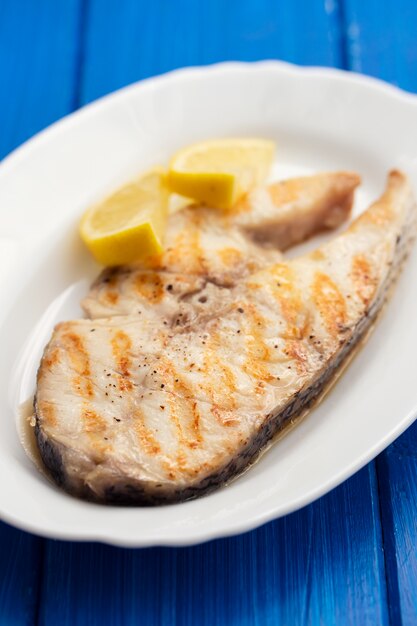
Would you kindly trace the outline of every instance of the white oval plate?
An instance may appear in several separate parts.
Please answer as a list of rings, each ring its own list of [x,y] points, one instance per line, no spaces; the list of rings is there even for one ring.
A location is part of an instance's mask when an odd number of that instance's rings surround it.
[[[125,546],[185,545],[246,531],[305,505],[346,479],[389,444],[411,423],[417,414],[414,365],[417,345],[417,254],[410,258],[391,302],[371,339],[324,402],[237,481],[209,496],[183,504],[152,508],[125,508],[107,507],[76,500],[58,489],[40,474],[25,454],[18,439],[18,405],[33,393],[36,368],[54,322],[80,314],[78,303],[98,269],[88,257],[78,239],[76,223],[86,206],[144,168],[167,159],[172,152],[194,140],[231,135],[260,135],[278,141],[277,177],[338,168],[357,170],[363,177],[363,186],[357,197],[356,212],[381,192],[387,170],[394,165],[407,171],[417,189],[417,98],[377,81],[335,70],[297,67],[271,61],[255,64],[222,64],[210,67],[183,70],[136,84],[89,106],[43,132],[6,159],[0,166],[0,416],[0,516],[7,522],[45,536],[78,540],[97,540]]]

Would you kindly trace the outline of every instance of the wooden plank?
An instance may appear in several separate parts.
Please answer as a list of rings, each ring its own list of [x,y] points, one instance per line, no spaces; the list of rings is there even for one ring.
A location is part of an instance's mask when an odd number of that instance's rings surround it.
[[[349,68],[361,72],[378,77],[398,85],[405,89],[413,91],[417,91],[417,39],[415,35],[417,19],[417,3],[409,0],[368,0],[364,2],[360,0],[345,0],[346,39],[347,43]]]
[[[348,482],[315,504],[293,515],[245,535],[186,549],[123,550],[99,545],[49,542],[46,553],[45,578],[39,624],[81,625],[180,624],[315,624],[352,624],[371,625],[387,623],[385,580],[374,466],[372,464]],[[135,80],[180,66],[208,63],[227,59],[252,60],[263,58],[280,58],[303,63],[337,65],[343,63],[340,8],[337,2],[315,3],[279,3],[272,0],[232,2],[183,0],[175,3],[159,0],[152,3],[141,1],[91,0],[86,27],[85,63],[83,67],[80,100],[86,102]]]
[[[57,3],[50,0],[42,0],[36,3],[25,1],[3,0],[0,4],[0,83],[1,87],[0,110],[0,159],[33,134],[71,110],[74,90],[74,79],[77,61],[77,36],[80,17],[80,1],[74,0],[64,3]],[[0,624],[17,626],[35,624],[37,618],[39,590],[42,576],[43,540],[0,523]]]
[[[248,534],[191,548],[173,549],[122,550],[101,545],[49,542],[45,563],[45,586],[40,618],[41,625],[58,623],[62,626],[101,626],[105,620],[106,626],[155,625],[172,624],[209,626],[235,623],[240,625],[289,624],[296,626],[310,624],[375,626],[387,623],[383,583],[383,557],[381,553],[377,510],[378,502],[363,493],[363,485],[375,481],[373,466],[369,466],[341,487],[311,506]]]
[[[303,64],[339,65],[341,61],[338,5],[333,2],[287,2],[243,0],[179,0],[173,3],[166,0],[133,0],[122,2],[118,0],[92,0],[89,14],[85,62],[83,77],[82,100],[86,102],[137,80],[184,66],[205,64],[228,60],[252,61],[261,59],[276,58]]]
[[[41,581],[43,541],[0,522],[0,624],[17,626],[33,624],[36,618],[37,612],[39,589]]]
[[[387,589],[391,624],[413,625],[417,623],[417,520],[416,515],[417,503],[417,425],[416,423],[377,459],[377,472],[379,484],[387,578]],[[347,38],[349,42],[348,53],[349,66],[353,69],[385,79],[405,89],[417,92],[417,40],[415,35],[417,20],[417,3],[404,0],[379,2],[375,0],[347,0],[345,11]]]
[[[2,95],[0,102],[0,118],[1,122],[0,143],[0,158],[37,132],[74,109],[75,83],[79,62],[78,31],[82,17],[81,0],[68,0],[64,2],[54,2],[54,0],[40,0],[36,3],[26,0],[19,2],[12,0],[3,0],[0,4],[0,80]]]
[[[377,459],[377,466],[380,494],[383,527],[386,568],[388,575],[388,597],[391,620],[392,624],[413,625],[417,623],[417,556],[416,552],[417,532],[417,456],[416,452],[417,438],[417,424],[415,424]]]

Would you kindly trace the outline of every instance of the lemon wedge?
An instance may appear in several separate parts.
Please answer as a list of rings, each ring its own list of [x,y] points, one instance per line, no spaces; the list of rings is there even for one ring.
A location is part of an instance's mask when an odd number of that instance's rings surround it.
[[[268,174],[272,163],[275,151],[275,143],[266,139],[234,138],[208,141],[193,145],[177,152],[171,160],[167,180],[171,190],[177,193],[219,208],[230,208],[247,192],[253,187],[264,181]]]
[[[144,260],[161,252],[163,238],[168,210],[169,191],[166,185],[164,171],[160,168],[154,168],[118,190],[103,201],[87,210],[80,223],[80,233],[83,240],[97,261],[103,265],[110,266],[125,264]]]

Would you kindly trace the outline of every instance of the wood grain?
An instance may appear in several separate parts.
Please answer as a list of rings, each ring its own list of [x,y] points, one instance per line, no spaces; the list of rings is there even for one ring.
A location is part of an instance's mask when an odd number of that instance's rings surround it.
[[[377,0],[345,0],[344,5],[345,25],[348,65],[349,69],[381,78],[410,91],[417,91],[417,40],[416,36],[417,4],[414,0],[385,0],[381,2]]]
[[[61,2],[46,0],[17,2],[13,0],[1,0],[0,5],[0,83],[1,87],[0,110],[1,129],[0,136],[0,158],[37,132],[71,111],[74,107],[74,98],[79,59],[79,27],[82,13],[80,0],[68,0]]]
[[[105,615],[105,626],[164,625],[211,626],[215,624],[264,625],[287,624],[293,626],[312,624],[367,626],[387,623],[383,567],[378,516],[378,502],[372,497],[363,497],[363,487],[369,482],[374,485],[373,467],[369,466],[339,488],[313,505],[283,519],[269,524],[251,533],[190,548],[168,549],[123,550],[100,545],[48,542],[45,561],[45,576],[40,616],[40,625],[58,623],[62,626],[101,626]]]
[[[42,569],[43,541],[34,536],[20,531],[0,522],[0,624],[7,626],[11,625],[16,626],[31,625],[35,623],[37,616],[39,591],[42,581]]]
[[[86,50],[82,84],[82,103],[88,102],[100,96],[137,80],[184,66],[201,65],[227,60],[255,61],[262,59],[279,59],[305,64],[339,65],[341,61],[339,9],[336,3],[304,0],[300,2],[278,2],[274,0],[179,0],[172,2],[165,0],[127,0],[121,3],[117,0],[92,0],[88,14]]]
[[[415,424],[378,458],[376,463],[379,486],[387,580],[387,586],[390,620],[392,625],[414,626],[417,622],[417,451],[417,424]],[[417,3],[405,0],[380,2],[374,1],[347,0],[345,8],[346,28],[348,35],[348,59],[349,67],[387,80],[400,87],[417,93],[417,40],[416,36],[417,12]]]
[[[49,124],[71,111],[74,92],[77,61],[78,37],[81,4],[76,0],[60,3],[49,0],[41,0],[35,3],[27,1],[1,0],[0,5],[0,159],[23,141]],[[39,591],[42,583],[43,540],[12,528],[0,522],[0,624],[6,626],[33,625],[37,620]],[[20,493],[15,497],[24,497]]]

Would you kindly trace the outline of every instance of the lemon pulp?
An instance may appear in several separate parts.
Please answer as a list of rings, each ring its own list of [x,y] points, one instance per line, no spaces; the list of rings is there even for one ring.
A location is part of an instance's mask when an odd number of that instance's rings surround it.
[[[167,216],[169,192],[166,186],[164,173],[161,168],[154,168],[126,185],[98,204],[90,208],[83,217],[80,226],[80,235],[97,261],[104,265],[111,266],[130,263],[143,260],[161,253],[163,238]]]
[[[171,161],[167,178],[171,190],[175,192],[215,207],[224,208],[231,208],[239,199],[243,195],[253,187],[263,182],[268,175],[275,151],[275,142],[263,139],[246,139],[228,139],[207,141],[187,147],[175,154]]]

